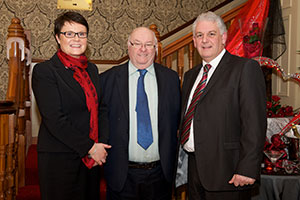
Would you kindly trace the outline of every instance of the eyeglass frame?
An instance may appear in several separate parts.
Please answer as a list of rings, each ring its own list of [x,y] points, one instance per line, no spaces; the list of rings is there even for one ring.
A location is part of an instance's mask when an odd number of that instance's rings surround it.
[[[157,45],[155,44],[151,44],[150,46],[150,43],[146,43],[146,44],[134,42],[129,41],[130,45],[135,48],[138,49],[142,48],[143,47],[148,50],[150,50],[155,49]]]
[[[83,39],[88,37],[88,33],[86,32],[76,32],[70,31],[66,31],[64,32],[60,32],[60,34],[62,34],[67,38],[75,38],[77,34],[77,37]],[[70,33],[74,34],[74,36],[72,37],[70,37],[65,34]],[[86,34],[86,37],[83,37],[78,34]]]

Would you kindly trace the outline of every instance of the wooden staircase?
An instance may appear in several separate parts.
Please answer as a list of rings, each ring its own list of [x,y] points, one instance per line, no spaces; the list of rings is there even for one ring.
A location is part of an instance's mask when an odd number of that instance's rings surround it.
[[[5,101],[0,102],[0,200],[9,199],[16,199],[19,189],[25,186],[25,180],[26,174],[32,172],[25,171],[26,155],[26,150],[31,144],[31,142],[27,143],[26,141],[31,141],[31,132],[29,131],[31,123],[30,114],[30,107],[31,105],[29,87],[29,74],[31,62],[29,45],[19,19],[13,18],[10,26],[8,29],[9,34],[7,40],[8,45],[9,79],[7,94]],[[173,35],[161,36],[157,30],[156,24],[149,27],[155,32],[158,42],[158,53],[155,61],[177,71],[181,80],[185,71],[190,69],[201,61],[197,53],[194,48],[193,41],[193,35],[191,31],[185,35],[168,44],[163,45],[164,41]],[[245,4],[242,4],[222,15],[222,18],[229,27],[234,18]],[[128,60],[128,55],[116,61],[91,60],[97,64],[105,64],[118,65]],[[180,192],[181,199],[185,199],[185,190]],[[37,62],[44,61],[35,59],[33,62]],[[39,188],[35,186],[34,191]]]
[[[13,18],[8,29],[7,48],[7,56],[9,68],[9,74],[8,87],[5,101],[0,102],[0,151],[0,200],[5,199],[15,199],[19,187],[25,185],[25,170],[26,144],[25,140],[27,127],[30,123],[30,106],[29,79],[30,57],[29,44],[25,36],[23,27],[20,24],[20,20],[16,18]]]

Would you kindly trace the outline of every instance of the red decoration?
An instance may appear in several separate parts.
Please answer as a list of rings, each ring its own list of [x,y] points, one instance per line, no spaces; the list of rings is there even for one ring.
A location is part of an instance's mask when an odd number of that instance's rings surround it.
[[[279,134],[274,134],[271,138],[271,143],[266,140],[265,142],[264,149],[265,150],[275,150],[283,153],[283,155],[275,164],[271,163],[271,161],[267,158],[264,159],[264,163],[265,163],[267,167],[272,168],[271,166],[274,165],[274,167],[278,168],[282,168],[282,160],[287,158],[287,153],[284,149],[286,148],[286,145],[282,139],[283,136]]]
[[[279,64],[272,59],[267,57],[259,56],[257,57],[253,57],[252,59],[256,60],[260,65],[261,66],[267,66],[265,67],[276,69],[279,74],[280,75],[281,75],[284,80],[291,78],[299,83],[300,83],[300,73],[288,74],[285,73],[283,69],[279,66]]]
[[[249,0],[246,4],[240,11],[238,15],[235,18],[233,22],[230,26],[228,32],[228,37],[226,47],[227,50],[231,53],[238,56],[251,58],[257,56],[261,56],[262,52],[262,46],[261,41],[266,19],[268,15],[269,7],[269,0]]]
[[[267,117],[285,117],[292,116],[294,115],[293,111],[293,107],[291,106],[284,106],[284,107],[280,105],[280,97],[276,95],[273,95],[271,101],[267,101]]]
[[[283,155],[281,160],[279,160],[275,163],[275,167],[280,168],[282,168],[282,164],[283,160],[287,157],[286,153],[284,149],[286,147],[284,142],[282,138],[295,124],[299,124],[300,122],[300,112],[298,112],[281,131],[277,134],[273,135],[271,139],[271,143],[267,141],[265,143],[264,150],[268,150],[272,149],[277,150],[284,152],[284,155]],[[272,69],[276,69],[279,75],[285,80],[292,79],[300,83],[300,74],[298,73],[290,74],[286,74],[282,68],[280,67],[278,63],[271,59],[266,57],[258,56],[260,57],[255,57],[251,59],[257,60],[260,65],[261,66],[265,66]],[[267,110],[269,110],[270,111],[272,107],[276,108],[281,107],[279,103],[280,97],[276,96],[272,96],[272,98],[271,102],[267,102]],[[291,114],[293,109],[291,106],[287,106],[284,111],[280,111],[279,117],[281,115],[289,115]],[[264,161],[267,167],[268,167],[272,166],[270,161],[269,161],[266,157]],[[268,113],[266,114],[273,115],[269,113]]]

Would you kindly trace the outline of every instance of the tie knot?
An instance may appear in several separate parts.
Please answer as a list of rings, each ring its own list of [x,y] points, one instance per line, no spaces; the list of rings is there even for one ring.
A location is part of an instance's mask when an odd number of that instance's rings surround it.
[[[138,69],[138,70],[140,74],[140,76],[144,76],[147,72],[147,70],[145,69]]]
[[[207,71],[205,72],[209,71],[212,66],[210,64],[206,64],[204,67],[204,71]]]

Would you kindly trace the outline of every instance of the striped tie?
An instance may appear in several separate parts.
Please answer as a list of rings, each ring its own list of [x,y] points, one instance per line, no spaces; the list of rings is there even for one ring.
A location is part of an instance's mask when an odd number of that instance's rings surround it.
[[[204,67],[204,70],[203,75],[195,90],[193,95],[192,100],[184,117],[183,122],[181,137],[181,144],[183,145],[188,141],[190,133],[191,124],[192,118],[193,120],[195,108],[206,85],[207,76],[208,72],[211,67],[211,65],[210,64],[206,64]]]

